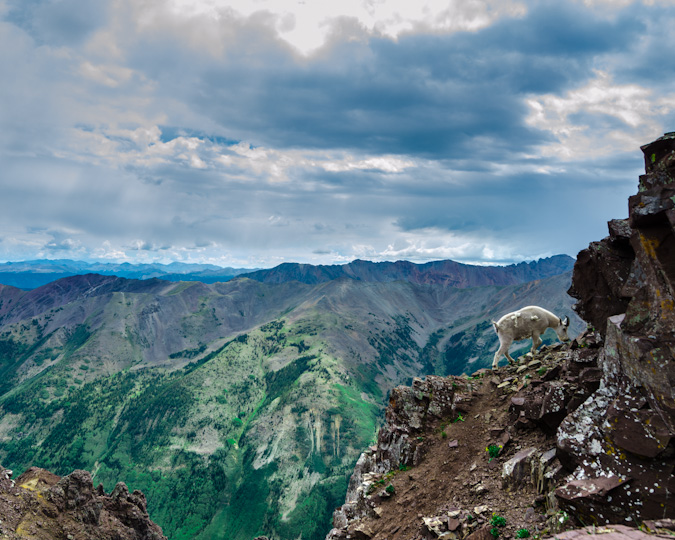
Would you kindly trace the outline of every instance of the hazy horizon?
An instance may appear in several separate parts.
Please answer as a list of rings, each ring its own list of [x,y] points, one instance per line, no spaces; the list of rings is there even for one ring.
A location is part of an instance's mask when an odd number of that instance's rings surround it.
[[[8,260],[0,260],[0,265],[39,262],[45,261],[55,263],[61,262],[82,263],[93,265],[97,264],[106,265],[151,265],[166,266],[177,265],[211,267],[222,269],[230,268],[236,270],[258,270],[274,268],[280,264],[292,264],[315,265],[319,267],[320,263],[304,263],[292,260],[285,261],[269,267],[242,267],[222,266],[209,263],[202,263],[178,261],[162,262],[159,261],[147,262],[114,261],[102,259],[43,259],[31,259],[7,261]],[[349,261],[334,263],[331,265],[345,265],[350,264],[356,261],[363,261],[373,263],[385,263],[408,262],[418,265],[426,264],[435,262],[452,261],[462,264],[480,266],[505,266],[536,262],[543,259],[560,256],[565,256],[574,259],[577,258],[566,254],[556,254],[549,257],[505,263],[481,262],[462,262],[451,259],[439,259],[420,262],[407,259],[383,260],[353,259]],[[325,266],[332,264],[323,264]]]

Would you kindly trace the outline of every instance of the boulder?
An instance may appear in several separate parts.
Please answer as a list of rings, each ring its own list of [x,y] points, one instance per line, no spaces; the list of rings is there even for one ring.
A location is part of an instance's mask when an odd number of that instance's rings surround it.
[[[502,487],[508,491],[522,487],[527,484],[531,484],[531,462],[537,453],[537,448],[529,448],[520,451],[512,458],[505,462],[502,468]]]

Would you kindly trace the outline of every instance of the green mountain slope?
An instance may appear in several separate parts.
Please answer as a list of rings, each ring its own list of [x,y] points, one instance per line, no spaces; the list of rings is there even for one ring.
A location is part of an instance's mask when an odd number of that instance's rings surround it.
[[[15,470],[38,464],[61,474],[85,467],[110,491],[118,480],[146,493],[150,515],[171,539],[249,539],[262,532],[281,538],[323,538],[330,527],[331,511],[343,501],[348,477],[359,454],[374,438],[388,389],[426,373],[460,373],[490,364],[497,342],[488,320],[525,304],[538,303],[572,317],[567,289],[570,278],[568,274],[522,285],[461,289],[401,282],[379,283],[340,279],[311,286],[297,282],[272,285],[241,279],[221,284],[140,282],[104,276],[77,276],[25,293],[9,287],[0,287],[0,461]]]

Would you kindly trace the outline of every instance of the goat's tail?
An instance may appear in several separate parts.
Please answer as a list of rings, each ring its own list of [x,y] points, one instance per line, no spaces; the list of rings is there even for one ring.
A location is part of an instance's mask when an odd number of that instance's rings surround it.
[[[496,321],[491,321],[494,327],[496,333],[497,332],[498,334],[499,329],[498,325]]]

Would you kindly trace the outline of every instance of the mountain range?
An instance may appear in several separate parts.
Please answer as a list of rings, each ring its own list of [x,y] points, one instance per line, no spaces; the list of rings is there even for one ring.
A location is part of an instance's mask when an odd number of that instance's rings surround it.
[[[92,273],[136,279],[159,278],[170,281],[201,281],[207,283],[226,281],[238,275],[253,271],[249,269],[222,267],[214,265],[173,262],[169,264],[151,263],[144,264],[92,262],[77,261],[65,259],[56,260],[43,259],[17,262],[0,263],[0,283],[28,290],[36,288],[61,278]]]
[[[388,391],[420,374],[457,374],[488,366],[498,343],[490,320],[524,305],[538,304],[573,320],[572,335],[585,326],[571,309],[573,301],[566,293],[571,279],[571,257],[560,256],[536,262],[500,268],[476,267],[445,261],[423,265],[358,261],[341,266],[286,265],[213,284],[191,281],[140,280],[93,274],[65,277],[29,291],[6,285],[0,286],[0,462],[20,472],[35,464],[65,475],[73,469],[87,469],[109,492],[119,480],[146,493],[150,515],[171,539],[249,539],[264,531],[281,538],[323,538],[330,527],[331,510],[343,502],[349,474],[360,452],[374,439]]]
[[[374,262],[357,260],[341,265],[317,265],[294,263],[283,263],[271,269],[250,269],[223,267],[206,264],[179,263],[163,264],[157,263],[145,264],[90,262],[67,260],[37,260],[0,263],[0,283],[27,290],[33,289],[60,278],[93,273],[135,279],[159,278],[170,281],[200,281],[204,283],[224,282],[240,275],[265,283],[280,283],[295,281],[310,284],[316,284],[343,277],[365,281],[386,282],[399,280],[414,283],[439,284],[456,287],[514,284],[554,276],[572,269],[575,260],[567,255],[557,255],[549,258],[506,266],[483,266],[469,265],[447,260],[418,264],[406,261],[386,262]]]
[[[245,274],[248,278],[267,283],[281,283],[293,280],[309,284],[321,283],[343,277],[370,282],[380,282],[403,281],[419,284],[433,284],[461,288],[492,285],[508,285],[550,277],[571,270],[574,264],[574,259],[566,255],[558,255],[549,258],[505,266],[481,266],[464,264],[449,260],[434,261],[422,264],[417,264],[407,261],[385,262],[375,262],[358,260],[342,265],[316,265],[292,263],[283,263],[271,269],[254,271]]]

